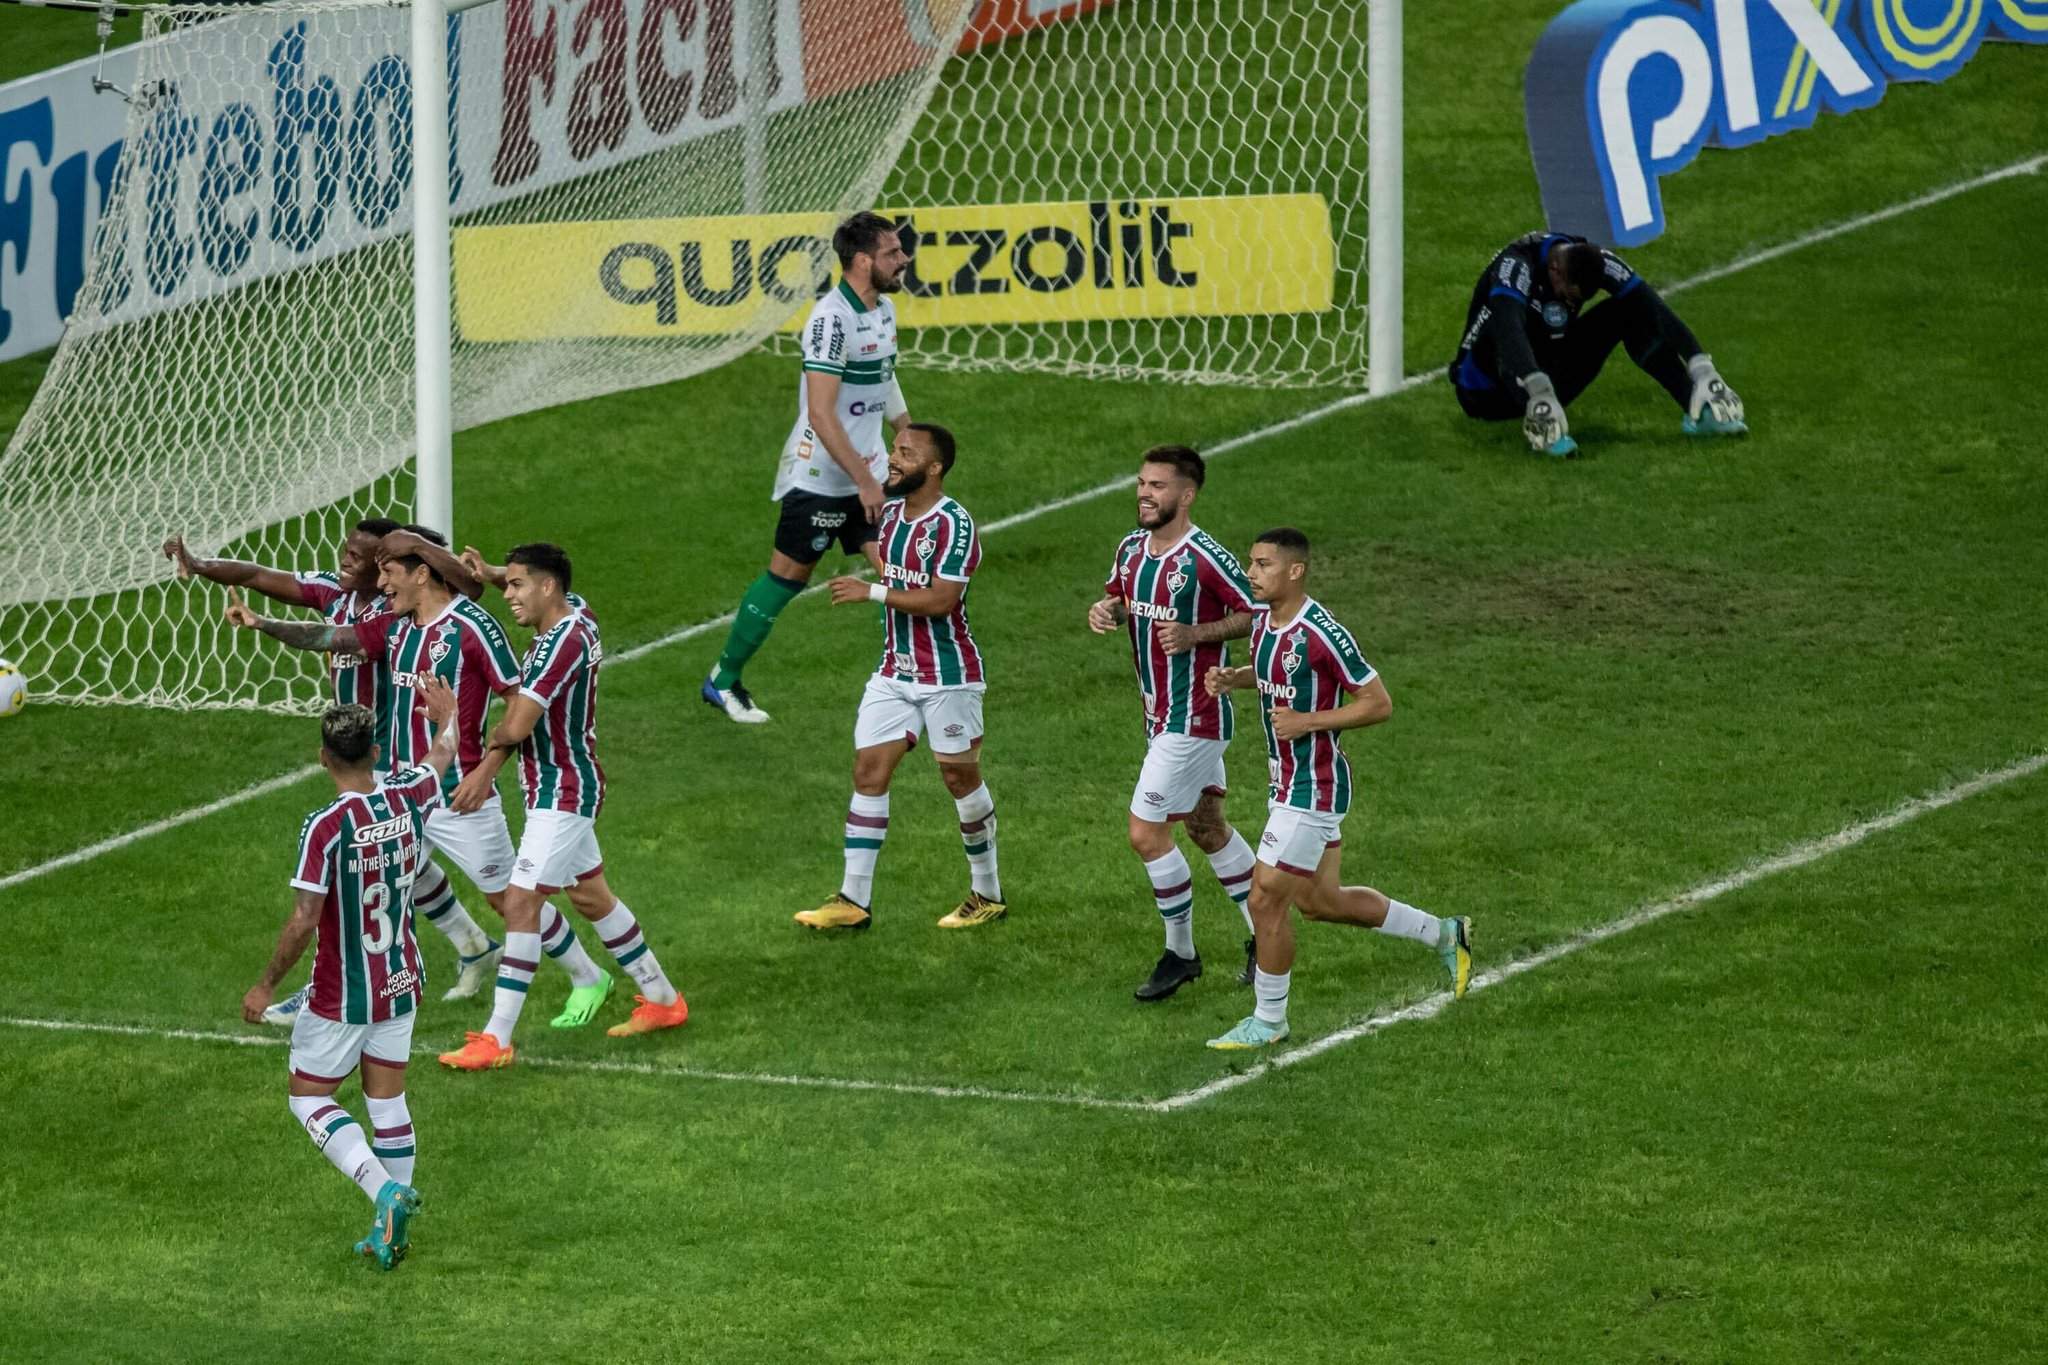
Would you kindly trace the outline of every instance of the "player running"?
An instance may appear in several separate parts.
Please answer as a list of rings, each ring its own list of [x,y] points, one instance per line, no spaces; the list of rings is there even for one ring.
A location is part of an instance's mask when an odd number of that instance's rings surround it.
[[[288,1106],[317,1148],[370,1198],[375,1210],[370,1232],[354,1249],[388,1271],[409,1252],[409,1223],[422,1202],[413,1184],[417,1141],[405,1094],[405,1071],[424,982],[424,965],[413,933],[413,877],[426,860],[423,820],[441,801],[441,777],[455,757],[457,696],[437,677],[419,690],[436,732],[417,764],[378,776],[375,714],[360,704],[333,704],[322,717],[320,762],[335,783],[336,799],[306,817],[300,835],[294,907],[262,976],[241,1000],[244,1020],[260,1023],[279,982],[314,941],[313,995],[294,1021],[289,1056]],[[334,1096],[359,1064],[372,1137]]]
[[[1373,928],[1435,948],[1459,999],[1466,993],[1471,971],[1470,922],[1466,917],[1435,917],[1369,887],[1340,884],[1341,824],[1353,795],[1350,768],[1338,740],[1339,732],[1381,723],[1393,708],[1382,680],[1362,656],[1352,635],[1319,603],[1307,596],[1309,542],[1296,528],[1280,528],[1262,533],[1253,546],[1248,573],[1256,597],[1268,607],[1253,622],[1250,666],[1211,668],[1204,682],[1213,697],[1250,684],[1258,686],[1269,757],[1269,816],[1257,856],[1251,903],[1256,930],[1255,1012],[1207,1046],[1221,1050],[1255,1049],[1288,1037],[1287,1009],[1295,944],[1289,906],[1298,907],[1306,918]]]
[[[1162,1001],[1203,972],[1192,934],[1192,873],[1172,834],[1172,823],[1182,822],[1253,933],[1248,903],[1255,861],[1252,850],[1225,818],[1225,751],[1234,731],[1232,709],[1203,686],[1209,669],[1228,666],[1228,641],[1251,633],[1254,607],[1250,586],[1236,558],[1191,521],[1191,509],[1206,478],[1203,457],[1186,446],[1161,445],[1144,452],[1137,478],[1138,529],[1126,536],[1116,551],[1102,597],[1088,608],[1088,625],[1099,635],[1127,626],[1145,715],[1147,751],[1129,806],[1127,839],[1144,866],[1165,931],[1166,947],[1150,975],[1133,993],[1139,1002]],[[1241,985],[1253,980],[1255,937],[1247,937]]]
[[[294,573],[249,562],[191,556],[182,535],[166,539],[162,552],[176,563],[180,579],[199,577],[234,588],[245,587],[285,604],[312,608],[332,625],[351,625],[388,611],[388,601],[379,587],[378,546],[384,536],[405,529],[389,518],[368,518],[357,523],[346,538],[338,572]],[[418,911],[451,941],[459,957],[458,978],[442,998],[452,1000],[473,997],[495,967],[498,948],[458,900],[452,884],[437,865],[424,861],[412,885]],[[388,673],[382,665],[354,652],[335,652],[327,660],[335,702],[368,706],[379,718],[378,745],[387,762],[390,754]],[[271,1005],[265,1023],[289,1027],[306,1001],[310,985]],[[482,587],[466,575],[452,582],[457,590],[474,597]],[[415,532],[430,535],[425,527],[412,527]]]
[[[1465,333],[1448,372],[1460,405],[1468,416],[1484,420],[1522,420],[1525,437],[1535,452],[1562,457],[1577,454],[1577,443],[1569,434],[1564,410],[1594,381],[1615,345],[1622,345],[1636,365],[1663,386],[1682,410],[1681,430],[1687,435],[1735,435],[1747,432],[1743,403],[1723,380],[1689,328],[1647,283],[1615,254],[1576,236],[1537,231],[1515,239],[1494,256],[1480,276],[1469,302]],[[1581,315],[1581,308],[1604,288],[1612,297]]]
[[[843,277],[811,310],[800,338],[802,357],[796,422],[786,442],[772,494],[781,509],[767,570],[745,591],[717,665],[701,687],[701,698],[739,723],[758,724],[770,720],[741,682],[744,667],[765,641],[782,609],[807,585],[819,560],[836,541],[843,554],[866,554],[871,560],[884,494],[879,478],[886,460],[884,418],[898,434],[910,420],[896,377],[897,325],[890,294],[900,290],[909,258],[890,219],[861,211],[840,224],[832,239]]]
[[[537,632],[504,715],[489,735],[482,760],[468,769],[449,802],[456,811],[479,811],[497,800],[495,776],[516,749],[527,814],[504,911],[508,931],[490,1020],[484,1031],[467,1033],[464,1047],[440,1056],[441,1064],[459,1070],[495,1069],[515,1062],[513,1036],[544,942],[543,911],[547,897],[563,892],[593,927],[617,962],[642,987],[629,1019],[606,1030],[611,1037],[625,1037],[680,1026],[688,1019],[687,1003],[665,974],[630,909],[613,894],[605,875],[594,825],[605,795],[605,776],[596,756],[597,675],[603,656],[593,614],[571,605],[572,566],[568,555],[550,543],[517,545],[508,553],[503,588],[515,619]]]
[[[981,555],[974,522],[964,508],[945,494],[942,486],[955,461],[955,440],[947,428],[913,422],[898,432],[888,466],[887,496],[879,527],[883,582],[837,577],[829,585],[834,604],[876,601],[884,605],[884,646],[879,666],[866,684],[856,720],[853,792],[844,830],[844,874],[840,891],[816,909],[796,913],[797,923],[816,929],[864,929],[871,923],[873,874],[888,827],[889,789],[894,770],[923,733],[928,733],[935,759],[955,804],[970,871],[970,895],[937,923],[944,928],[974,927],[1002,918],[1008,911],[999,886],[996,811],[980,770],[984,684],[983,661],[968,625],[965,594]]]

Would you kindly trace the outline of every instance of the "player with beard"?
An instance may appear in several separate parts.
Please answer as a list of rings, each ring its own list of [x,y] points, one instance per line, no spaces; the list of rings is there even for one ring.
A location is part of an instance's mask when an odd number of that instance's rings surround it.
[[[855,728],[854,790],[844,828],[844,874],[840,891],[816,909],[796,913],[797,923],[816,929],[865,929],[872,921],[872,886],[880,848],[888,829],[889,789],[895,768],[925,733],[955,805],[971,877],[970,895],[937,923],[944,928],[976,927],[1007,914],[998,875],[995,809],[980,770],[984,681],[983,660],[968,626],[965,594],[981,557],[975,524],[964,508],[944,493],[943,482],[956,460],[953,434],[935,424],[913,423],[898,432],[888,466],[887,503],[878,528],[883,582],[837,577],[829,585],[834,604],[874,601],[884,606],[885,642],[879,665],[864,689]]]
[[[769,719],[742,683],[742,670],[765,641],[781,611],[804,589],[820,559],[836,541],[844,554],[866,554],[880,569],[872,548],[884,497],[879,477],[888,455],[883,419],[899,434],[910,420],[896,377],[897,325],[890,294],[901,289],[909,257],[891,220],[865,210],[840,223],[833,240],[843,279],[813,307],[802,331],[797,417],[784,449],[772,495],[781,508],[768,567],[743,595],[718,662],[701,687],[702,700],[741,724],[760,724]]]
[[[1134,992],[1138,1002],[1162,1001],[1202,974],[1192,932],[1192,877],[1187,860],[1173,840],[1172,825],[1180,821],[1207,858],[1224,891],[1236,904],[1251,935],[1249,900],[1255,860],[1251,848],[1225,818],[1225,752],[1234,728],[1231,707],[1205,690],[1209,669],[1229,667],[1227,641],[1250,634],[1255,608],[1250,585],[1236,558],[1190,520],[1192,506],[1206,477],[1202,456],[1186,446],[1161,445],[1144,452],[1137,478],[1138,528],[1118,546],[1102,597],[1088,608],[1088,625],[1099,635],[1127,626],[1144,712],[1148,749],[1128,810],[1128,842],[1143,863],[1165,931],[1166,947],[1150,975]],[[1252,984],[1254,941],[1248,936],[1240,984]]]

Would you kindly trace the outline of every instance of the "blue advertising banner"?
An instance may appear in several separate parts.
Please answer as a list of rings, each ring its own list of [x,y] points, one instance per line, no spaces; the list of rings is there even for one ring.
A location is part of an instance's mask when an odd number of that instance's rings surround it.
[[[1812,125],[1821,110],[1843,115],[1878,103],[1890,81],[1943,81],[1967,65],[1987,35],[2034,44],[2048,43],[2048,0],[1576,0],[1552,21],[1539,40],[1525,71],[1525,115],[1548,227],[1619,246],[1638,245],[1662,234],[1666,217],[1658,181],[1691,161],[1705,145],[1735,148]]]

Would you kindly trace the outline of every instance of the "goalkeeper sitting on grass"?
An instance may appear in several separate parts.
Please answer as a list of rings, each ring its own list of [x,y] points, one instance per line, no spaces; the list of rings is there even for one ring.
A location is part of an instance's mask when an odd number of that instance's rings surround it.
[[[1462,341],[1448,374],[1467,416],[1493,421],[1521,419],[1526,438],[1537,453],[1568,458],[1579,451],[1568,430],[1564,409],[1591,385],[1616,344],[1621,344],[1638,367],[1662,385],[1684,412],[1680,430],[1689,435],[1736,435],[1747,431],[1742,402],[1723,380],[1689,328],[1645,281],[1614,254],[1579,237],[1537,231],[1514,240],[1492,258],[1473,291]],[[1612,297],[1582,314],[1580,309],[1603,289]]]

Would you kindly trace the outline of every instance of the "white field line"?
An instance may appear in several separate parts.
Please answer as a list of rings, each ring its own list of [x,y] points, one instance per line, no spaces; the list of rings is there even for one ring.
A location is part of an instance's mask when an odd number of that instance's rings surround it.
[[[527,1056],[521,1064],[553,1069],[952,1099],[971,1099],[1165,1114],[1177,1112],[1401,1023],[1435,1018],[1454,1003],[1447,990],[1401,1008],[1375,1014],[1241,1071],[1155,1101],[1054,1092],[1010,1091],[972,1086],[714,1070],[645,1062]],[[1476,974],[1469,985],[1468,997],[1680,911],[1692,909],[1778,874],[1811,864],[1917,819],[2048,767],[2048,753],[2040,753],[1899,805],[1888,812],[1794,846],[1537,951]],[[289,1039],[280,1032],[242,1033],[69,1020],[0,1016],[0,1025],[64,1033],[82,1033],[253,1046],[285,1046]],[[436,1049],[418,1047],[415,1055],[427,1055]]]
[[[1468,987],[1468,996],[1673,914],[1693,908],[1782,872],[1805,866],[1925,815],[2041,770],[2048,762],[2048,753],[2040,753],[1927,795],[1909,800],[1884,814],[1803,843],[1561,941],[1539,951],[1475,974]],[[1451,993],[1443,991],[1403,1008],[1372,1015],[1297,1048],[1281,1052],[1261,1064],[1158,1101],[1156,1108],[1169,1111],[1193,1105],[1258,1079],[1272,1071],[1292,1066],[1402,1022],[1434,1018],[1454,1002]]]
[[[518,1066],[559,1070],[638,1075],[787,1087],[899,1094],[950,1099],[975,1099],[1142,1111],[1157,1109],[1157,1102],[1071,1094],[1010,1091],[982,1087],[720,1070],[642,1062],[521,1055]],[[76,1033],[261,1047],[286,1047],[290,1041],[289,1032],[272,1027],[262,1032],[234,1032],[71,1020],[0,1016],[0,1025],[60,1033]],[[441,1046],[416,1041],[412,1056],[415,1061],[456,1045],[451,1040]]]
[[[1663,288],[1664,295],[1674,294],[2012,177],[2040,173],[2048,156],[2038,155],[1973,178],[1813,232],[1749,255]],[[310,766],[266,780],[219,799],[0,878],[1,891],[289,786],[318,770]],[[1211,459],[1318,422],[1330,416],[1390,395],[1352,394],[1324,404],[1287,419],[1224,440],[1204,452]],[[1131,487],[1128,474],[992,522],[981,528],[983,534],[991,534]],[[613,656],[614,664],[631,662],[661,649],[730,624],[732,612],[678,629]],[[1440,367],[1406,376],[1397,394],[1438,380],[1445,371]],[[820,584],[805,589],[804,596],[823,590]]]

